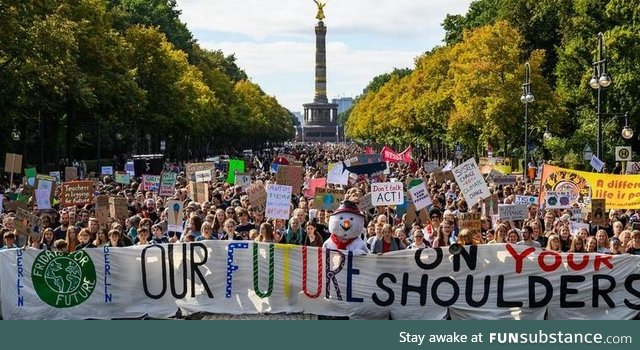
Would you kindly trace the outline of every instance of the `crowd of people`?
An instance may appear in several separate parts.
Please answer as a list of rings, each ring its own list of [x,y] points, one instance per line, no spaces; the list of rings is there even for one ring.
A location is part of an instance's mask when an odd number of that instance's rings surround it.
[[[224,170],[216,170],[209,185],[209,200],[196,202],[188,189],[189,180],[184,168],[177,164],[167,164],[179,172],[173,197],[161,197],[150,191],[144,191],[139,178],[132,178],[129,184],[116,184],[112,176],[101,177],[94,194],[126,197],[129,216],[124,221],[109,217],[110,223],[100,222],[96,216],[94,204],[74,207],[62,207],[58,204],[51,209],[41,210],[35,209],[33,197],[28,201],[29,209],[41,219],[41,225],[30,235],[19,235],[15,226],[15,212],[7,209],[2,214],[0,232],[3,238],[2,249],[28,248],[68,252],[105,246],[122,247],[134,245],[161,244],[208,240],[252,240],[260,242],[292,244],[320,247],[329,237],[328,221],[332,211],[315,208],[314,200],[301,195],[292,197],[289,220],[269,218],[252,205],[242,186],[226,183]],[[579,221],[578,229],[572,231],[574,217],[570,210],[539,210],[538,204],[529,204],[528,219],[520,221],[504,221],[483,212],[483,202],[469,207],[456,183],[450,180],[438,182],[433,173],[428,173],[420,164],[426,160],[416,156],[412,163],[391,163],[388,175],[352,176],[348,185],[327,185],[347,190],[345,198],[359,204],[361,198],[370,191],[371,181],[392,179],[403,183],[412,178],[423,178],[433,203],[424,210],[429,215],[415,215],[415,219],[393,206],[378,206],[365,212],[366,220],[362,236],[372,254],[383,254],[394,250],[446,247],[456,243],[462,245],[499,244],[518,244],[562,252],[640,255],[640,212],[633,210],[611,210],[604,226],[591,225],[591,212],[585,212]],[[298,144],[286,151],[305,167],[305,180],[326,177],[326,165],[356,156],[364,151],[354,145],[322,144]],[[538,196],[538,188],[521,176],[512,185],[489,184],[491,192],[496,194],[500,203],[513,203],[516,195]],[[275,174],[268,170],[273,154],[259,154],[247,171],[252,174],[252,182],[261,181],[266,185],[276,182]],[[184,203],[184,229],[178,232],[168,231],[168,209],[166,204],[171,198]],[[481,230],[460,228],[460,213],[481,212]],[[4,184],[4,204],[9,202],[9,192],[20,192],[24,186],[18,185],[14,190]]]

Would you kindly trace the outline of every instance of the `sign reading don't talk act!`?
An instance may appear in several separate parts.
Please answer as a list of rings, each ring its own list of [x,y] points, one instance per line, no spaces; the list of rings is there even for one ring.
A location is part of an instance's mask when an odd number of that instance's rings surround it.
[[[400,205],[404,203],[404,197],[403,184],[399,182],[382,182],[378,183],[371,183],[371,202],[373,206]]]

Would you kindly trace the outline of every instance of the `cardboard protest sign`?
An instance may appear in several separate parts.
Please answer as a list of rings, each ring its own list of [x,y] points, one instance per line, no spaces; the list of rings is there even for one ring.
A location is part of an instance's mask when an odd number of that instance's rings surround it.
[[[171,232],[182,232],[184,223],[183,214],[183,202],[176,200],[169,200],[167,203],[168,213],[167,218],[168,226],[167,230]]]
[[[164,196],[166,197],[174,195],[177,176],[176,172],[163,172],[161,175],[160,181],[159,196]]]
[[[245,164],[244,160],[242,160],[230,159],[228,165],[229,163],[229,166],[227,174],[227,178],[226,182],[232,184],[236,183],[235,182],[235,177],[236,173],[244,173],[245,171]]]
[[[4,169],[5,172],[14,173],[20,173],[22,168],[22,155],[10,153],[6,153],[6,155]]]
[[[267,193],[264,184],[260,181],[249,186],[246,191],[247,195],[248,195],[251,206],[255,208],[256,212],[260,213],[264,213],[266,207]]]
[[[498,215],[498,211],[499,199],[498,194],[493,194],[488,198],[483,200],[483,205],[482,209],[484,215],[489,216],[496,216]]]
[[[109,224],[109,215],[110,211],[109,200],[109,196],[105,195],[99,195],[95,197],[95,215],[98,221],[101,226],[105,226]]]
[[[27,236],[35,235],[35,238],[40,239],[36,227],[40,227],[41,223],[41,219],[37,216],[33,214],[26,210],[19,208],[16,212],[15,220],[14,220],[16,232],[19,236]]]
[[[276,176],[276,183],[278,184],[291,186],[292,188],[293,194],[299,195],[301,191],[304,181],[304,168],[300,166],[280,165],[278,168]]]
[[[358,207],[361,211],[366,212],[374,208],[374,207],[371,201],[371,193],[367,193],[365,194],[359,198],[359,202]]]
[[[329,163],[328,168],[327,183],[332,184],[343,185],[347,185],[348,183],[349,171],[343,171],[343,165],[340,161],[336,163]]]
[[[314,200],[314,205],[316,209],[329,210],[336,210],[344,199],[346,191],[342,189],[329,189],[320,187],[315,189]]]
[[[545,199],[545,209],[560,209],[571,208],[571,192],[565,191],[547,191]]]
[[[439,168],[438,164],[439,163],[435,160],[431,161],[425,161],[423,164],[423,169],[424,169],[426,173],[432,173],[438,169]]]
[[[73,181],[74,180],[78,179],[78,168],[76,167],[65,167],[65,182]]]
[[[499,215],[500,219],[504,221],[525,220],[528,216],[528,204],[499,204]]]
[[[305,187],[304,194],[306,198],[314,198],[316,191],[317,188],[325,188],[326,186],[326,178],[312,178],[314,179],[309,179],[306,186]]]
[[[401,205],[404,201],[404,195],[403,184],[398,182],[382,182],[371,184],[371,201],[373,206]]]
[[[474,212],[467,213],[459,213],[458,216],[459,224],[461,229],[466,229],[477,232],[481,232],[481,214]]]
[[[128,218],[129,214],[127,206],[127,199],[123,197],[115,196],[111,196],[113,197],[109,197],[109,206],[110,214],[112,218],[116,218],[118,220],[123,220]]]
[[[251,175],[247,174],[241,174],[237,173],[235,176],[235,185],[240,186],[243,190],[247,191],[246,190],[251,184]]]
[[[121,184],[128,185],[130,182],[131,175],[127,173],[123,172],[117,172],[115,175],[115,181],[116,183]]]
[[[571,219],[572,221],[581,222],[582,220],[582,208],[570,208],[571,214],[572,215]]]
[[[265,215],[266,218],[274,218],[288,220],[290,216],[291,203],[292,187],[287,185],[272,184],[267,187],[267,197]]]
[[[409,225],[413,224],[416,220],[418,218],[417,213],[415,206],[413,202],[409,202],[411,203],[408,203],[405,220],[405,224]]]
[[[143,190],[146,191],[153,192],[157,192],[159,191],[160,183],[160,175],[155,175],[143,174],[142,176],[142,180]]]
[[[432,200],[424,182],[422,182],[416,186],[410,187],[408,191],[411,196],[414,205],[416,209],[416,211],[424,208],[432,204]]]
[[[471,207],[481,200],[491,196],[491,194],[479,169],[474,158],[469,159],[453,169],[453,174],[458,185],[467,203]]]
[[[211,171],[215,170],[215,162],[203,162],[199,163],[187,163],[185,166],[185,175],[189,178],[193,177],[197,171],[207,170],[211,170]]]
[[[212,171],[210,170],[199,170],[201,171],[196,171],[195,176],[195,182],[208,182],[212,181]]]
[[[102,166],[101,169],[101,174],[104,175],[113,175],[113,167],[111,166]]]
[[[49,204],[54,202],[56,187],[56,179],[55,177],[39,174],[35,177],[35,190],[44,190],[49,197]]]
[[[437,169],[432,172],[432,175],[437,184],[441,184],[445,182],[445,176],[443,171],[439,169]]]
[[[12,201],[10,202],[4,202],[3,204],[4,208],[4,212],[15,212],[19,209],[23,209],[26,210],[28,209],[28,205],[26,202],[22,201]]]
[[[190,186],[191,198],[195,201],[199,203],[203,203],[209,201],[209,183],[201,183],[190,181],[189,186]]]
[[[606,208],[605,199],[600,199],[592,198],[591,201],[591,217],[592,219],[591,224],[594,226],[602,226],[606,225],[607,221]]]
[[[66,182],[62,184],[61,201],[62,206],[73,206],[84,205],[93,203],[93,195],[94,185],[93,181],[76,181],[72,182]]]

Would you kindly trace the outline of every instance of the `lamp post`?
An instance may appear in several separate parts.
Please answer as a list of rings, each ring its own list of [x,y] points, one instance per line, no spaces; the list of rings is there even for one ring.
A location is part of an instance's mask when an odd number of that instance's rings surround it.
[[[524,105],[524,157],[523,176],[528,176],[528,153],[528,104],[533,102],[535,100],[534,96],[531,91],[530,74],[530,67],[529,62],[525,62],[525,74],[524,81],[522,85],[522,95],[520,100]]]
[[[596,61],[592,63],[594,73],[589,83],[592,88],[597,90],[597,135],[596,156],[600,159],[602,159],[602,142],[603,138],[602,131],[603,130],[602,123],[602,114],[601,110],[602,98],[602,89],[608,87],[613,82],[610,76],[607,72],[607,63],[604,36],[605,35],[601,32],[597,34],[597,52]]]

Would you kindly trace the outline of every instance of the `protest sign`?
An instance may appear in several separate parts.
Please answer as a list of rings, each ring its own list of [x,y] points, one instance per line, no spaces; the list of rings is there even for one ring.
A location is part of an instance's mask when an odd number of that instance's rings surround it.
[[[118,220],[124,220],[128,218],[129,214],[127,206],[127,199],[123,197],[115,196],[110,196],[109,199],[109,204],[110,216]]]
[[[246,190],[251,184],[251,175],[249,174],[241,174],[237,173],[235,176],[235,184],[236,186],[240,186],[242,189],[246,191]]]
[[[275,218],[288,220],[290,216],[291,203],[292,187],[286,185],[272,184],[267,187],[267,197],[265,215],[266,218]]]
[[[119,184],[122,184],[127,185],[130,183],[130,179],[131,175],[125,172],[117,172],[115,175],[115,182]]]
[[[109,201],[109,196],[105,195],[99,195],[95,197],[95,216],[99,223],[102,227],[106,227],[109,223],[109,216],[110,212]]]
[[[102,166],[101,169],[101,174],[104,175],[113,175],[113,167],[111,166]]]
[[[483,205],[482,210],[483,214],[487,216],[498,215],[498,212],[499,198],[497,194],[492,194],[490,197],[483,200]]]
[[[160,180],[159,196],[168,197],[174,195],[177,176],[177,173],[173,172],[162,172]]]
[[[251,206],[255,208],[256,212],[260,213],[264,213],[266,206],[267,193],[264,184],[260,181],[250,185],[247,189],[246,192],[249,198],[249,203],[250,201]]]
[[[423,169],[424,169],[426,173],[432,173],[438,169],[439,168],[437,160],[432,160],[434,161],[425,161],[423,164]]]
[[[278,184],[292,186],[292,193],[297,195],[301,194],[301,190],[304,182],[304,168],[300,166],[280,165],[278,168],[276,176],[276,183]]]
[[[236,173],[244,173],[245,169],[245,165],[244,160],[240,160],[230,159],[228,164],[229,164],[226,183],[233,184],[235,183],[235,177]]]
[[[608,219],[606,213],[606,199],[591,199],[591,220],[592,218],[591,224],[594,226],[606,226]]]
[[[84,205],[93,203],[93,195],[94,185],[93,181],[75,181],[71,182],[65,182],[62,184],[61,201],[62,206],[73,206]]]
[[[35,185],[35,180],[37,173],[35,166],[30,168],[25,168],[25,177],[27,181],[26,182],[29,186],[34,187]]]
[[[134,176],[142,176],[143,174],[154,175],[160,175],[164,166],[164,161],[162,155],[133,155]]]
[[[203,203],[209,201],[209,183],[201,183],[190,181],[189,185],[190,189],[191,197],[194,200],[199,203]]]
[[[572,221],[581,222],[582,220],[582,208],[572,208],[568,209],[570,210],[572,215],[571,219]]]
[[[125,164],[125,172],[132,177],[136,176],[135,175],[135,165],[133,161],[127,161]]]
[[[366,212],[374,208],[374,207],[371,200],[371,193],[367,193],[360,197],[358,207],[361,211]]]
[[[340,205],[344,198],[346,191],[341,189],[334,189],[320,188],[320,187],[315,189],[314,201],[314,205],[316,209],[329,210],[336,210]]]
[[[212,181],[212,174],[211,170],[199,170],[201,171],[196,171],[195,176],[195,182],[208,182]]]
[[[167,217],[168,225],[168,232],[182,232],[184,223],[183,214],[183,202],[176,200],[169,200],[167,203],[168,213]]]
[[[640,162],[632,161],[628,161],[627,164],[625,174],[639,174],[640,172]]]
[[[14,221],[15,229],[18,236],[24,236],[28,237],[34,235],[35,239],[39,239],[39,234],[38,236],[39,229],[38,229],[41,225],[41,219],[37,216],[26,210],[19,207],[16,211],[16,215]]]
[[[453,169],[453,174],[458,185],[469,207],[473,206],[481,200],[490,196],[491,194],[483,177],[482,176],[474,158],[471,158]]]
[[[411,196],[414,205],[416,210],[420,210],[431,205],[432,201],[429,193],[424,182],[422,182],[415,186],[409,188],[408,192]]]
[[[51,203],[49,191],[45,189],[36,189],[35,191],[36,205],[38,210],[42,210],[51,209]]]
[[[516,195],[515,198],[514,204],[537,204],[539,199],[537,196],[530,196]]]
[[[142,176],[142,182],[143,190],[146,191],[153,192],[157,192],[159,191],[160,183],[160,175],[156,175],[144,174]]]
[[[325,188],[327,183],[326,182],[326,178],[312,178],[314,179],[309,179],[306,183],[304,194],[306,198],[314,198],[316,191],[317,188]]]
[[[4,171],[10,173],[20,173],[22,168],[22,155],[10,153],[6,153]]]
[[[371,184],[371,202],[373,206],[399,205],[404,202],[404,197],[403,184],[398,182],[382,182]]]
[[[65,167],[65,182],[73,181],[74,180],[78,179],[78,168],[76,167]]]
[[[477,232],[481,232],[481,213],[470,212],[468,213],[459,213],[458,215],[459,225],[461,229],[466,229]]]
[[[506,221],[525,220],[528,216],[528,204],[499,204],[499,216],[501,220]]]
[[[215,171],[215,162],[202,162],[200,163],[187,163],[185,166],[185,174],[189,179],[194,180],[196,180],[190,178],[195,177],[195,173],[198,171],[207,170]]]
[[[61,181],[61,172],[59,171],[51,171],[50,173],[49,171],[49,176],[55,177],[56,183],[60,183]]]
[[[49,204],[53,203],[55,198],[56,184],[56,179],[55,177],[39,174],[35,177],[35,190],[44,190],[49,197]]]
[[[343,165],[340,161],[336,163],[330,163],[328,166],[327,184],[348,185],[348,181],[349,171],[343,171]],[[348,165],[350,163],[344,162]]]
[[[588,223],[586,223],[572,222],[574,221],[570,222],[570,233],[574,235],[581,229],[585,229],[588,233],[590,229],[590,227]]]

